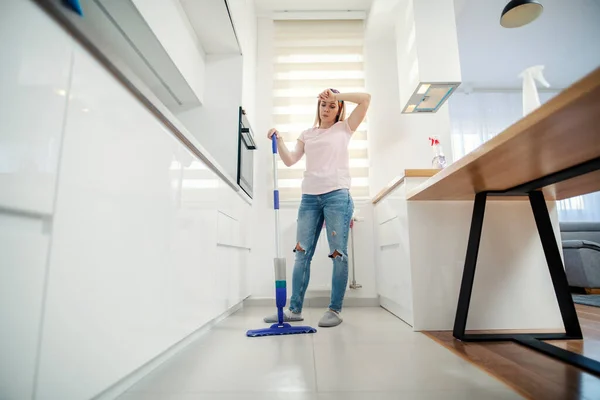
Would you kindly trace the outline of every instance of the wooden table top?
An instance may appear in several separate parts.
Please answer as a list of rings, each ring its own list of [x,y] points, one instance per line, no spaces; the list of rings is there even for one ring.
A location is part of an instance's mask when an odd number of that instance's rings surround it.
[[[409,192],[407,198],[411,200],[472,200],[477,192],[493,190],[505,190],[596,158],[600,157],[600,67],[570,87],[475,150],[438,173],[421,185]],[[545,198],[559,200],[600,190],[600,171],[597,171],[544,188]]]
[[[395,178],[385,187],[372,199],[372,203],[376,204],[395,189],[408,177],[412,177],[429,178],[433,176],[441,170],[438,169],[404,169],[403,174]]]

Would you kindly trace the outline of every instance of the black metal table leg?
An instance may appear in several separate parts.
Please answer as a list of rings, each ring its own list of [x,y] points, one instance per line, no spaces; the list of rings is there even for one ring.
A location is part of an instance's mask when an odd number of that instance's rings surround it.
[[[567,280],[562,261],[542,191],[534,191],[520,195],[528,195],[540,237],[566,333],[496,334],[466,334],[466,326],[476,267],[485,211],[486,200],[488,195],[515,195],[515,193],[507,191],[502,193],[478,193],[475,199],[468,244],[453,333],[455,338],[467,342],[512,341],[596,375],[600,376],[600,362],[546,343],[541,340],[575,340],[583,338],[575,308],[569,289]]]
[[[566,333],[573,338],[583,338],[575,307],[570,293],[567,279],[560,253],[554,233],[543,193],[540,191],[534,191],[529,193],[529,198],[533,213],[551,277]]]
[[[484,192],[476,194],[470,230],[463,274],[453,332],[454,337],[460,339],[464,338],[473,285],[482,230],[484,218],[487,194]]]

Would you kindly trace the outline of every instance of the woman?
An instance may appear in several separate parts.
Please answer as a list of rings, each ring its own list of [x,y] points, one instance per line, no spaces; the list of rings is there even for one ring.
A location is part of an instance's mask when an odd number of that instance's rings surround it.
[[[333,260],[332,288],[329,308],[319,322],[320,327],[331,327],[339,325],[342,321],[340,314],[348,278],[348,264],[347,249],[349,229],[354,207],[349,191],[351,182],[349,171],[349,160],[348,145],[353,133],[364,119],[370,103],[370,95],[365,93],[349,93],[343,94],[334,89],[327,89],[318,95],[317,112],[313,128],[303,131],[297,141],[294,150],[290,151],[282,140],[277,141],[280,158],[287,167],[292,166],[306,154],[306,168],[302,185],[302,198],[298,214],[297,227],[297,242],[294,249],[295,259],[292,280],[292,293],[289,310],[285,310],[284,317],[285,322],[302,321],[302,307],[310,275],[310,265],[321,230],[325,221],[330,253],[329,257]],[[345,103],[348,101],[356,103],[356,107],[348,119],[345,119]],[[273,135],[280,139],[279,133],[274,129],[270,129],[267,136],[270,140]],[[276,315],[265,318],[265,322],[274,323],[279,319]]]

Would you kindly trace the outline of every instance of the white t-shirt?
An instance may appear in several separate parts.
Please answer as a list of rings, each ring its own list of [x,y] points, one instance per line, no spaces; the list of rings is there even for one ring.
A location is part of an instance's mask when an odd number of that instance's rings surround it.
[[[336,123],[328,129],[313,128],[303,131],[298,139],[304,143],[304,150],[306,158],[306,168],[302,184],[302,193],[312,195],[324,194],[339,189],[350,189],[351,183],[348,146],[353,133],[348,124],[347,119]]]

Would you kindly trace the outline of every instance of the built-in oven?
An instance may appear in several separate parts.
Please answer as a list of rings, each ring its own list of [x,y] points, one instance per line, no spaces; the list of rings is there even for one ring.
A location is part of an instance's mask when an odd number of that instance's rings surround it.
[[[238,162],[237,183],[251,199],[253,196],[253,184],[254,162],[254,152],[256,149],[256,145],[253,132],[250,125],[244,109],[240,106],[239,111],[238,158]]]

